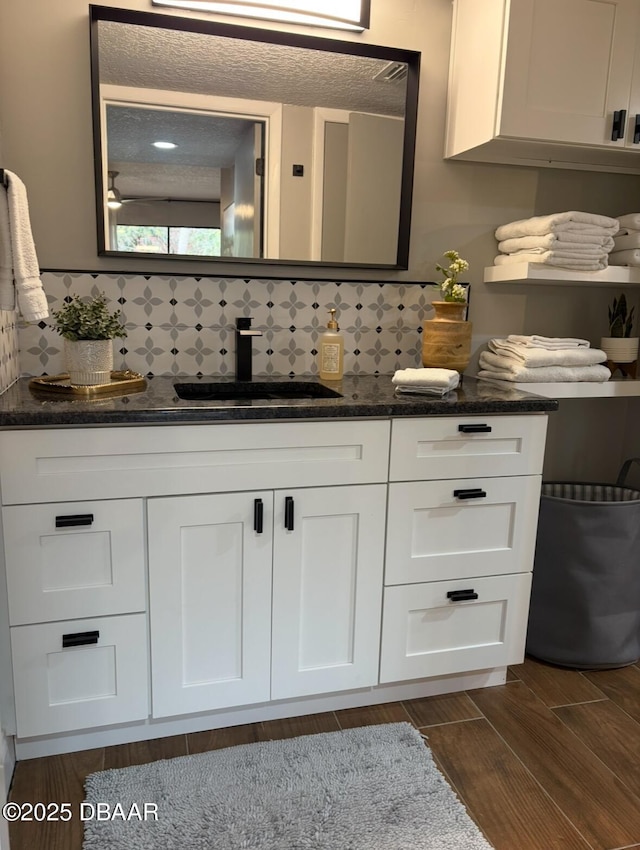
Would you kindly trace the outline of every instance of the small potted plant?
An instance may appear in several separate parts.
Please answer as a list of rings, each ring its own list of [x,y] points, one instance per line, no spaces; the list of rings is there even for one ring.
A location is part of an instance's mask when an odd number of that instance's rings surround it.
[[[469,263],[460,257],[457,251],[451,249],[442,255],[449,261],[448,267],[437,263],[435,267],[444,277],[443,282],[434,284],[440,290],[441,300],[432,301],[431,305],[435,312],[435,318],[423,321],[422,365],[426,367],[448,368],[461,372],[468,366],[471,356],[471,344],[472,324],[466,320],[468,288],[458,282],[460,274],[469,269]]]
[[[458,283],[459,274],[469,269],[469,263],[460,257],[457,251],[451,250],[446,252],[442,255],[450,261],[449,267],[444,267],[440,264],[436,264],[435,270],[443,274],[444,279],[440,284],[436,284],[440,290],[443,301],[457,303],[466,303],[467,299],[467,292],[466,287]]]
[[[53,312],[54,328],[64,338],[64,353],[71,384],[81,386],[106,384],[110,382],[113,365],[113,339],[117,337],[126,337],[127,331],[120,320],[121,310],[109,310],[104,292],[90,298],[82,298],[76,294],[67,298],[60,309]]]
[[[625,293],[621,293],[619,298],[614,298],[612,304],[608,309],[609,331],[609,337],[601,338],[600,348],[607,354],[607,359],[613,363],[631,363],[637,359],[638,353],[639,337],[631,337],[635,308],[628,309]]]

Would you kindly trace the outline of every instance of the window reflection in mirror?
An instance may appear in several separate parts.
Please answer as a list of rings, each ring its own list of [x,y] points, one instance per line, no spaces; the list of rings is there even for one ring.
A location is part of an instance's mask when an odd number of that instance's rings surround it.
[[[94,98],[94,129],[99,253],[140,252],[182,258],[191,256],[236,261],[396,267],[407,267],[419,53],[217,24],[202,21],[91,6]],[[122,204],[115,210],[106,206],[108,189],[117,189]]]
[[[112,187],[117,189],[121,206],[107,210],[106,242],[111,250],[216,257],[242,257],[259,258],[264,255],[262,216],[263,204],[263,155],[265,123],[252,118],[203,112],[195,109],[166,109],[125,99],[145,96],[143,92],[111,86],[103,88],[106,122],[106,164]],[[157,100],[167,99],[160,92]]]

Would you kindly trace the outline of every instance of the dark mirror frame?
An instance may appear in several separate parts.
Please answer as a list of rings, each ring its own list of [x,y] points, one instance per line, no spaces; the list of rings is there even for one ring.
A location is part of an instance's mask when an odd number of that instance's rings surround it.
[[[169,259],[217,263],[302,266],[340,268],[408,269],[414,169],[420,63],[421,52],[358,42],[325,38],[216,22],[102,6],[90,5],[90,43],[94,163],[98,256],[131,258],[131,253],[107,250],[104,234],[105,217],[103,205],[104,190],[102,167],[102,143],[100,119],[100,81],[98,29],[99,21],[104,21],[202,34],[359,56],[406,63],[408,67],[406,86],[404,137],[397,253],[396,264],[348,263],[279,259],[224,257],[215,258],[190,255],[171,255]],[[153,260],[168,258],[154,255]]]

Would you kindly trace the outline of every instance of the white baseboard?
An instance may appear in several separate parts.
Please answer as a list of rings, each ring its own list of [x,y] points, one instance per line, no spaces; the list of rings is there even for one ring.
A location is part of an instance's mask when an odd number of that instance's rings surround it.
[[[384,685],[345,693],[274,702],[208,713],[185,716],[169,720],[148,720],[144,722],[75,733],[16,740],[16,757],[20,760],[133,742],[270,720],[425,697],[503,684],[506,679],[506,667],[460,675],[439,677],[401,685]]]

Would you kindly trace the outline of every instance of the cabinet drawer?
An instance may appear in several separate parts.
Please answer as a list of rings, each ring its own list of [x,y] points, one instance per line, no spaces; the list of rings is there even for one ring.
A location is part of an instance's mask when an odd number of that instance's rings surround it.
[[[523,661],[531,583],[531,573],[459,581],[438,582],[385,588],[384,599],[380,682],[384,683],[467,672],[518,663]],[[469,590],[479,598],[456,602],[446,594]]]
[[[482,415],[475,417],[447,417],[393,420],[391,440],[390,481],[400,481],[536,474],[542,471],[547,420],[545,415],[511,416],[493,416]]]
[[[287,487],[299,487],[383,482],[387,480],[390,424],[387,420],[367,421],[257,423],[118,428],[62,429],[5,432],[0,443],[0,481],[4,505],[13,504],[188,494]]]
[[[533,563],[541,482],[540,475],[509,478],[461,479],[442,481],[393,483],[389,487],[389,494],[385,584],[391,585],[531,571]]]
[[[148,717],[148,675],[146,618],[143,613],[116,617],[102,618],[12,628],[11,636],[18,737],[29,737],[142,720]]]
[[[146,607],[143,502],[138,499],[3,507],[4,539],[11,625],[16,625],[86,617],[144,611]]]

